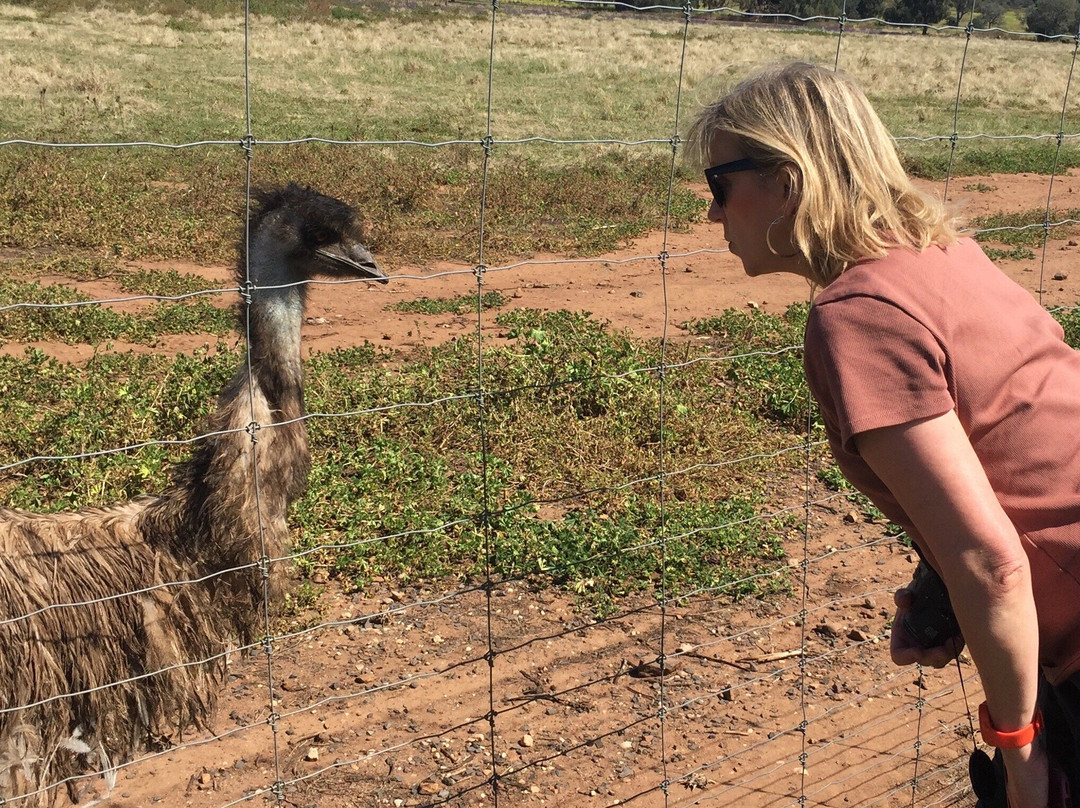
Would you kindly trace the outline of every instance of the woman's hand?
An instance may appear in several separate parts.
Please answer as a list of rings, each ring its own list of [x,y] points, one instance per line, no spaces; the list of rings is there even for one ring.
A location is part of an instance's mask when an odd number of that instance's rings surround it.
[[[1056,808],[1049,800],[1049,773],[1048,760],[1043,744],[1038,740],[1020,749],[1002,750],[1007,774],[1007,788],[1008,804],[1010,808],[1045,808],[1049,805]]]
[[[912,593],[907,587],[897,590],[894,596],[896,611],[891,632],[890,649],[893,662],[899,666],[903,666],[916,663],[935,668],[945,667],[956,658],[964,647],[964,639],[958,635],[948,641],[943,645],[931,648],[924,648],[904,629],[904,619],[910,612],[912,604]]]

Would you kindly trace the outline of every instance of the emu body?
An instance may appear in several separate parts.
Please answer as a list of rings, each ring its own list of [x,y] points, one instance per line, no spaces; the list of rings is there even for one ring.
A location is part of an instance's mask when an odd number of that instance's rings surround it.
[[[36,803],[48,802],[55,783],[87,771],[105,771],[147,747],[173,744],[188,727],[205,727],[211,717],[231,642],[249,643],[257,634],[265,598],[276,604],[283,587],[288,508],[305,490],[310,463],[304,415],[300,330],[304,315],[306,280],[318,275],[386,280],[361,240],[361,226],[351,208],[335,199],[292,185],[274,192],[260,193],[249,223],[250,260],[241,249],[237,280],[251,300],[240,305],[240,330],[248,335],[249,359],[237,371],[201,432],[207,435],[189,459],[177,467],[161,493],[106,507],[50,515],[0,508],[0,800],[37,792]]]

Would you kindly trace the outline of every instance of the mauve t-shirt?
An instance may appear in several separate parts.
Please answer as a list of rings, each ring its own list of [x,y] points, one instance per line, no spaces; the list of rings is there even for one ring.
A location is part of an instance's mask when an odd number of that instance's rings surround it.
[[[804,362],[809,385],[819,404],[835,459],[849,480],[894,521],[919,536],[893,496],[857,453],[853,437],[862,432],[956,411],[1002,507],[1017,528],[1030,561],[1039,623],[1041,665],[1050,683],[1058,683],[1080,669],[1080,354],[1064,342],[1062,328],[1028,293],[998,270],[972,239],[963,239],[946,248],[931,247],[921,253],[897,247],[885,258],[855,264],[817,295],[806,328]]]

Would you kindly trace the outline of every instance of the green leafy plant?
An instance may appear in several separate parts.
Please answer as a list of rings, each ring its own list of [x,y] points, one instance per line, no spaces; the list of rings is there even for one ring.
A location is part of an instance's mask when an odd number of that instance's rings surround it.
[[[96,344],[118,339],[153,344],[161,334],[204,332],[219,335],[228,334],[232,329],[236,318],[230,311],[215,307],[203,299],[174,303],[155,303],[139,314],[120,313],[66,287],[58,285],[42,286],[34,282],[0,280],[0,305],[21,305],[0,312],[0,340],[31,340],[54,339],[70,343],[85,342]]]
[[[1055,310],[1053,315],[1063,327],[1065,334],[1065,339],[1067,343],[1075,349],[1080,350],[1080,309],[1074,306]]]
[[[811,413],[809,394],[804,381],[802,362],[802,337],[809,309],[806,304],[797,304],[790,307],[782,317],[755,310],[745,311],[729,310],[718,316],[689,322],[685,326],[691,333],[710,337],[714,348],[731,357],[727,362],[727,376],[737,391],[739,405],[760,416],[777,421],[792,429],[805,431],[808,419],[813,416],[815,429],[821,425]]]
[[[1080,219],[1080,209],[1047,212],[1044,208],[1026,211],[1011,213],[998,213],[973,218],[971,225],[979,230],[974,237],[980,241],[989,241],[1007,245],[1032,247],[1042,245],[1048,229],[1057,237],[1063,232],[1069,232],[1074,225],[1051,226],[1054,222]]]
[[[1032,260],[1036,257],[1034,251],[1022,246],[1017,246],[1010,250],[1006,250],[990,247],[983,247],[983,251],[990,259],[995,261],[1002,260]]]
[[[424,297],[402,301],[386,306],[387,310],[405,313],[412,313],[432,315],[445,314],[464,314],[476,311],[477,305],[477,299],[475,295],[464,295],[454,298],[428,298]],[[479,302],[481,310],[496,308],[505,305],[506,300],[500,292],[494,291],[481,294]]]

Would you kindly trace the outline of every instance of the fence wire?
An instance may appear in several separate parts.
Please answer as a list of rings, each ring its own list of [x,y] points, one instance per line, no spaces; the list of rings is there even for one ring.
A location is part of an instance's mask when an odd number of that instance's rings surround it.
[[[1032,35],[974,26],[901,24],[874,18],[835,17],[745,13],[739,9],[566,0],[564,7],[588,13],[670,13],[677,59],[675,117],[646,122],[668,136],[620,138],[499,137],[494,124],[500,89],[500,22],[509,6],[492,1],[486,69],[486,122],[482,137],[445,140],[262,139],[252,114],[251,9],[244,0],[244,131],[234,138],[183,142],[48,142],[12,136],[0,146],[39,149],[240,149],[245,158],[246,212],[251,213],[252,171],[263,148],[324,144],[338,149],[473,147],[483,153],[474,256],[462,256],[469,269],[419,274],[396,273],[390,282],[403,284],[459,276],[476,297],[472,390],[348,411],[310,413],[301,420],[356,418],[461,404],[472,407],[481,477],[477,506],[436,525],[350,540],[327,537],[320,545],[273,558],[264,543],[253,565],[267,582],[271,569],[334,551],[445,535],[461,525],[479,525],[484,559],[482,579],[411,598],[384,586],[390,597],[361,596],[354,611],[287,631],[276,626],[268,587],[263,593],[261,638],[228,654],[247,663],[264,694],[229,726],[126,761],[112,761],[98,772],[112,785],[208,748],[216,759],[238,759],[229,744],[260,737],[261,786],[229,793],[224,769],[188,789],[199,805],[230,806],[259,801],[282,805],[602,805],[831,805],[855,792],[861,805],[958,805],[972,802],[964,773],[965,740],[973,735],[964,686],[979,686],[970,664],[956,673],[878,667],[874,685],[855,691],[845,685],[845,670],[887,645],[886,611],[896,581],[871,572],[905,551],[879,530],[856,523],[842,547],[822,546],[820,518],[849,508],[847,493],[825,492],[814,474],[823,448],[808,415],[803,443],[678,468],[667,439],[669,381],[684,368],[799,352],[801,346],[678,360],[669,355],[673,260],[722,254],[727,250],[669,251],[687,83],[687,44],[696,26],[710,25],[734,41],[758,24],[809,26],[836,38],[833,67],[844,68],[844,42],[856,33],[933,31],[941,51],[961,46],[950,132],[899,136],[897,141],[947,144],[946,199],[959,146],[974,141],[1048,141],[1055,149],[1042,222],[977,228],[977,235],[1041,233],[1037,295],[1042,303],[1050,236],[1080,222],[1052,208],[1062,148],[1080,133],[1066,131],[1080,35],[1049,38],[1073,43],[1057,131],[1037,134],[960,131],[970,43],[979,36],[1029,41]],[[492,387],[483,350],[494,328],[481,301],[488,279],[536,267],[558,268],[572,260],[527,260],[488,267],[485,252],[491,171],[503,148],[538,146],[670,147],[662,246],[655,254],[571,261],[576,267],[646,264],[656,271],[663,301],[659,363],[518,388]],[[493,397],[565,389],[571,395],[586,382],[649,378],[657,389],[653,474],[613,474],[608,484],[505,504],[492,491],[488,403]],[[530,508],[563,506],[632,489],[655,492],[659,522],[636,543],[584,559],[595,563],[621,553],[652,553],[660,571],[654,596],[600,618],[572,611],[550,620],[561,602],[530,579],[496,574],[500,517]],[[734,529],[744,522],[778,523],[799,516],[788,559],[732,581],[678,592],[671,584],[672,548],[708,532]],[[668,515],[676,482],[704,472],[798,456],[802,474],[789,477],[748,519],[674,529]],[[319,655],[363,657],[362,647],[375,649],[352,680],[318,693],[289,692],[281,671],[313,664]],[[251,374],[250,293],[227,287],[174,296],[136,295],[63,303],[24,300],[0,306],[0,313],[240,296],[247,304],[246,366]],[[77,461],[148,448],[191,445],[225,433],[208,433],[187,440],[137,440],[126,445],[18,458],[0,464],[0,475],[58,461]],[[471,617],[459,657],[447,658],[416,640],[417,625],[445,613]],[[297,769],[308,738],[334,748],[333,730],[319,730],[296,741],[288,734],[343,711],[359,743],[337,742],[337,757]],[[156,590],[199,586],[206,579],[190,579],[77,603],[46,603],[37,611],[0,620],[0,627],[26,621],[48,610],[79,609]],[[443,714],[441,698],[471,676],[481,680],[478,702]],[[413,652],[404,674],[377,676],[378,661],[404,649]],[[767,582],[790,586],[790,594],[739,602],[740,593]],[[251,401],[251,456],[258,499],[259,431],[285,425],[259,424]],[[26,794],[0,796],[4,805],[27,805],[69,783],[64,780]],[[837,631],[829,616],[850,611],[877,630]],[[576,723],[577,739],[545,736],[545,716]],[[567,772],[593,778],[597,787],[571,793],[559,790]],[[843,592],[842,570],[868,570],[854,591]],[[0,705],[0,718],[44,703]],[[530,673],[529,662],[556,648],[545,668]],[[165,673],[168,668],[111,683],[114,688]],[[537,629],[518,612],[531,610],[548,618]],[[648,658],[633,660],[631,651],[645,647]],[[363,282],[340,281],[344,293]]]

